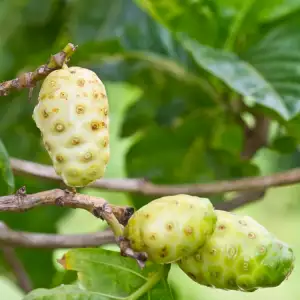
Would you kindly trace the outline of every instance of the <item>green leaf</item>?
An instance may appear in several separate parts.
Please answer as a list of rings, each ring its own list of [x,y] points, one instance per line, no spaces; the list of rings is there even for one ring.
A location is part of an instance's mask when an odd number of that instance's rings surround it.
[[[157,21],[175,32],[183,32],[202,43],[210,45],[215,44],[218,34],[218,29],[219,25],[216,21],[216,9],[212,2],[213,1],[201,0],[192,1],[188,0],[167,0],[163,1],[159,0],[135,0],[135,2],[151,15]]]
[[[278,117],[286,120],[292,117],[295,113],[288,104],[289,94],[285,93],[284,90],[279,90],[275,83],[270,80],[261,72],[251,64],[241,59],[236,55],[232,53],[219,50],[204,46],[186,37],[180,37],[185,48],[190,51],[197,63],[203,68],[217,77],[233,90],[246,97],[253,97],[256,101],[256,103],[265,107],[277,114]]]
[[[112,300],[116,298],[107,297],[97,293],[84,290],[74,285],[64,285],[51,289],[44,289],[42,288],[34,290],[25,296],[22,300]]]
[[[275,19],[279,18],[299,8],[299,0],[262,0],[264,1],[256,0],[248,0],[244,1],[236,0],[216,0],[217,4],[219,7],[221,12],[224,14],[233,16],[240,12],[245,3],[252,1],[253,3],[252,5],[253,7],[251,15],[252,19],[252,23],[254,26],[256,22],[264,22],[271,21]]]
[[[290,120],[299,114],[300,110],[299,100],[300,98],[300,74],[299,70],[300,66],[300,39],[299,32],[300,20],[299,15],[295,18],[287,21],[271,29],[264,35],[262,39],[252,46],[249,50],[242,54],[243,59],[255,69],[273,89],[282,100],[285,107],[288,112],[287,120]],[[275,110],[279,111],[279,102],[272,101]]]
[[[220,122],[219,126],[216,126],[215,131],[212,137],[212,148],[221,150],[225,150],[233,154],[234,155],[240,155],[241,152],[243,147],[244,139],[242,128],[238,126],[235,124],[229,124],[225,122]]]
[[[158,265],[147,262],[146,267],[141,269],[135,260],[130,258],[121,256],[119,252],[101,249],[86,249],[73,249],[68,251],[64,256],[61,262],[67,270],[73,270],[77,272],[80,283],[89,291],[100,293],[109,297],[121,297],[121,299],[144,299],[144,298],[136,298],[138,294],[141,296],[145,293],[146,299],[153,299],[152,294],[159,294],[162,299],[168,300],[172,298],[166,279],[170,266]]]
[[[14,182],[14,178],[12,170],[11,171],[10,160],[9,155],[3,143],[0,138],[0,175],[1,173],[0,180],[0,186],[1,190],[0,191],[0,195],[5,195],[8,191],[8,193],[12,193],[13,192],[15,187]],[[3,188],[3,186],[2,182],[4,182],[6,188]]]
[[[180,119],[171,127],[164,127],[157,125],[152,125],[142,131],[140,136],[128,151],[126,159],[127,170],[130,177],[137,178],[145,178],[151,182],[163,184],[173,184],[202,183],[225,179],[236,178],[246,176],[258,175],[259,169],[249,161],[242,161],[240,156],[243,146],[243,139],[239,126],[231,121],[223,115],[223,113],[214,109],[207,109],[199,108],[190,115]],[[145,197],[141,195],[132,196],[134,205],[137,209],[154,198],[152,197]]]
[[[275,150],[281,153],[291,153],[296,150],[299,143],[294,137],[288,136],[280,136],[276,137],[270,146],[270,150],[271,149]]]

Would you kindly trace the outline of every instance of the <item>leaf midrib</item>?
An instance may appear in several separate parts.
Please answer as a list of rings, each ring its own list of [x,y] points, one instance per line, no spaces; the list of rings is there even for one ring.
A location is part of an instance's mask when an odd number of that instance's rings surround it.
[[[87,259],[83,259],[86,261],[94,264],[102,265],[100,264],[112,267],[116,269],[120,269],[124,271],[128,271],[126,272],[131,273],[137,276],[138,277],[139,277],[146,281],[148,280],[147,278],[137,272],[136,272],[131,269],[129,269],[125,267],[118,265],[116,265],[104,262],[100,262],[98,261],[96,262],[92,260]]]

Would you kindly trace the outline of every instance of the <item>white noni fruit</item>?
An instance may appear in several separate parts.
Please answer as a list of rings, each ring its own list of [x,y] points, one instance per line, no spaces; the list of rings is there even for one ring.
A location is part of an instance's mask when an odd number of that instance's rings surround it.
[[[177,195],[165,196],[154,200],[137,210],[129,220],[124,231],[124,237],[130,241],[131,248],[135,251],[147,253],[149,261],[156,263],[162,264],[174,262],[180,259],[184,256],[191,255],[206,243],[214,231],[217,219],[212,203],[207,198],[203,198],[182,194]]]
[[[199,284],[225,290],[234,290],[246,292],[253,292],[260,288],[264,288],[277,287],[287,278],[294,268],[295,257],[293,251],[290,246],[277,238],[264,227],[251,217],[234,214],[216,209],[217,221],[215,231],[203,247],[190,256],[183,257],[178,263],[179,267],[193,280]]]
[[[61,176],[66,185],[70,187],[83,187],[103,177],[110,157],[109,140],[109,118],[108,113],[109,107],[107,95],[105,87],[103,83],[95,73],[91,70],[79,67],[69,67],[65,66],[63,69],[57,70],[50,73],[45,79],[39,92],[38,103],[35,108],[33,114],[33,118],[37,126],[41,132],[43,143],[52,160],[54,168],[57,174]]]

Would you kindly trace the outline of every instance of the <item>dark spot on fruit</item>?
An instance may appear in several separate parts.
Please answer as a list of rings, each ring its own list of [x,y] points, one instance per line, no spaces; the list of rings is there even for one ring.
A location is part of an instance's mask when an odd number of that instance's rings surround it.
[[[61,162],[65,161],[64,160],[63,156],[59,155],[56,156],[56,161],[61,163]]]
[[[73,138],[71,142],[73,146],[74,145],[78,145],[80,143],[80,139],[76,137],[74,138]]]
[[[85,110],[84,106],[82,105],[77,105],[76,108],[76,113],[79,114],[83,114]]]
[[[50,81],[50,86],[53,87],[57,86],[56,85],[56,82],[53,80]]]
[[[259,252],[262,254],[266,253],[266,247],[265,246],[261,246],[260,248],[259,246]]]
[[[222,224],[218,226],[218,229],[222,231],[223,230],[225,230],[226,226]]]
[[[217,252],[217,250],[216,249],[212,249],[208,252],[212,255],[215,256]]]
[[[190,226],[188,226],[184,228],[184,233],[187,235],[191,235],[193,232],[193,228]]]
[[[48,118],[49,115],[46,110],[42,110],[44,111],[42,113],[44,118]]]
[[[98,99],[99,95],[99,93],[94,91],[93,93],[93,97],[94,99]]]
[[[172,223],[168,223],[167,225],[166,223],[166,228],[169,232],[170,231],[173,229],[174,225]]]
[[[232,288],[236,286],[236,282],[234,277],[230,277],[232,278],[227,279],[227,283],[228,287]]]
[[[107,116],[108,114],[108,109],[106,108],[104,108],[104,115]]]
[[[176,199],[175,203],[178,207],[179,203]]]
[[[144,217],[148,219],[150,216],[150,215],[151,214],[147,213],[143,216],[146,216]]]
[[[91,152],[87,151],[89,152],[86,152],[83,156],[83,161],[87,162],[92,160],[93,156]]]
[[[192,204],[188,207],[191,209],[195,208],[194,207]]]
[[[58,132],[60,132],[64,131],[65,127],[64,125],[60,123],[56,123],[55,128],[55,130]]]
[[[106,135],[103,139],[102,143],[103,147],[107,147],[109,140],[109,139]]]
[[[83,79],[79,79],[77,80],[77,84],[79,87],[83,87],[85,84],[85,80]]]
[[[60,94],[60,98],[63,99],[67,99],[68,98],[68,94],[65,92],[61,92]]]
[[[167,246],[165,246],[162,248],[161,249],[160,257],[163,258],[167,256],[168,254],[168,250]]]
[[[255,239],[256,238],[256,234],[252,232],[248,233],[248,238],[253,239]]]
[[[195,259],[200,262],[201,260],[202,262],[202,258],[201,253],[200,255],[199,253],[195,255]]]
[[[52,112],[57,113],[59,112],[59,108],[54,108],[53,107]]]
[[[97,121],[93,121],[91,124],[92,131],[93,130],[99,130],[101,128],[106,128],[106,123],[102,121],[98,122]]]
[[[100,127],[100,123],[98,122],[92,122],[91,125],[92,130],[98,130]]]
[[[236,255],[237,251],[234,247],[230,247],[228,250],[228,257],[231,258],[232,258]]]
[[[220,274],[222,274],[218,271],[211,271],[210,273],[211,277],[216,278],[220,278]]]
[[[150,236],[151,241],[152,240],[155,240],[156,238],[156,234],[152,233]]]
[[[244,220],[240,220],[238,221],[239,223],[240,224],[244,226],[248,225],[247,224]]]

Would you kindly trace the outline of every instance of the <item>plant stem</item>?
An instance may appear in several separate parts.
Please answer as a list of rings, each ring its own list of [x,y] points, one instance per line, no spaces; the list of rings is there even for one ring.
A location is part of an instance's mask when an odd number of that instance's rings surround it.
[[[136,300],[138,299],[152,289],[155,285],[159,283],[159,281],[167,276],[171,266],[170,264],[163,265],[163,268],[158,271],[142,286],[132,294],[124,300]]]
[[[239,33],[239,31],[243,23],[243,22],[249,11],[253,5],[257,0],[248,0],[245,4],[241,10],[237,15],[234,20],[230,28],[230,31],[228,36],[226,40],[224,45],[224,49],[229,51],[232,50],[233,50],[234,44]]]

